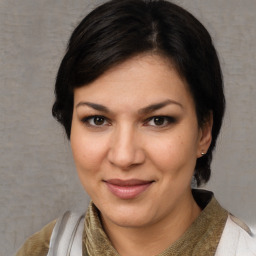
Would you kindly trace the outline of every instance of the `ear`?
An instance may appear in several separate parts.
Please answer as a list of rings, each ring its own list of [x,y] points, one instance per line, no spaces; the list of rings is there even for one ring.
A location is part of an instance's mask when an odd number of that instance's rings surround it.
[[[201,157],[207,153],[208,149],[210,146],[212,139],[212,134],[213,116],[211,111],[210,113],[206,119],[203,122],[200,128],[199,128],[200,130],[198,146],[197,155],[198,158]]]

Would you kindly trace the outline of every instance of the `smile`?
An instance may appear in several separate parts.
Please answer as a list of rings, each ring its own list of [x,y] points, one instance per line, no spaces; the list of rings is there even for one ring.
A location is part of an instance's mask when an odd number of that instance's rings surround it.
[[[151,186],[154,181],[148,181],[132,179],[133,180],[126,180],[112,179],[110,180],[106,180],[105,183],[111,193],[115,195],[117,197],[121,199],[132,199],[137,197]]]

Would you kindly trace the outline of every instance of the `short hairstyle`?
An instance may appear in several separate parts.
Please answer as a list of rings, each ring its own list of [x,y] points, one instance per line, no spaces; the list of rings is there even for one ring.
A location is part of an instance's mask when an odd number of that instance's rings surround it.
[[[225,99],[223,91],[223,85],[222,74],[217,54],[210,35],[203,25],[191,14],[182,8],[170,2],[162,0],[113,0],[100,5],[83,19],[73,32],[69,41],[66,53],[60,65],[55,84],[55,101],[52,111],[54,117],[64,126],[68,139],[70,138],[73,108],[73,94],[74,88],[84,86],[92,82],[109,69],[137,55],[148,53],[154,53],[169,59],[179,73],[186,81],[195,103],[196,112],[199,125],[203,125],[209,116],[213,115],[212,142],[206,155],[197,159],[195,170],[195,176],[198,186],[208,181],[211,173],[210,165],[212,160],[212,154],[221,126],[225,108]]]

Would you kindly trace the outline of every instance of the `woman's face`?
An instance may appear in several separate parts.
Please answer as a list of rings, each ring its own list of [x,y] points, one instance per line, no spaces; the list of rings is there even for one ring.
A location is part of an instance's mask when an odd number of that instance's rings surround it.
[[[91,84],[75,89],[74,94],[74,107],[71,134],[71,145],[76,166],[82,184],[100,211],[104,221],[120,226],[129,227],[140,227],[149,225],[168,218],[186,208],[191,202],[191,195],[190,184],[197,158],[201,156],[202,151],[206,152],[211,140],[211,129],[206,124],[204,130],[198,127],[194,103],[186,84],[169,62],[156,55],[144,55],[130,59],[108,71]]]

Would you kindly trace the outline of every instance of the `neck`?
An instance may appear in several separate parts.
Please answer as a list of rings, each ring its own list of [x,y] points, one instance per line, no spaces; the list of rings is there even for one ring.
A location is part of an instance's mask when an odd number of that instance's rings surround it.
[[[131,255],[136,256],[149,255],[147,256],[155,255],[159,254],[180,238],[199,215],[201,210],[194,200],[194,199],[190,190],[189,195],[184,198],[184,202],[174,209],[171,214],[160,220],[158,222],[152,223],[146,226],[136,228],[122,227],[114,224],[103,218],[103,224],[105,231],[113,245],[120,255],[125,256]]]

